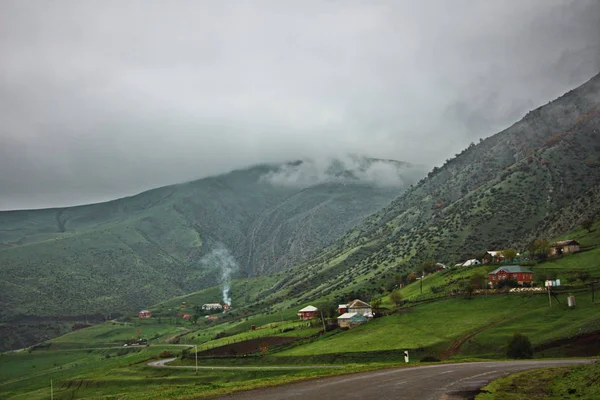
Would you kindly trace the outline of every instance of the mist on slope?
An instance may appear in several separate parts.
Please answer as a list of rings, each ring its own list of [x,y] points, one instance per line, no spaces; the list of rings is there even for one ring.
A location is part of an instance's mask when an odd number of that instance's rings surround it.
[[[277,169],[262,176],[260,180],[275,185],[302,188],[328,183],[349,184],[364,184],[373,185],[384,188],[404,188],[424,175],[427,168],[399,161],[374,159],[351,154],[335,157],[306,158],[295,162],[283,163]]]

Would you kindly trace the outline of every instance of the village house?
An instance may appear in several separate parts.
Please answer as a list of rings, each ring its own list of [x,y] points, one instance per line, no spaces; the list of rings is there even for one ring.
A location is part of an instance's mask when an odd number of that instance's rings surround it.
[[[552,256],[559,256],[565,254],[579,252],[580,250],[580,245],[578,241],[572,240],[563,240],[552,244],[549,249],[549,254]]]
[[[208,303],[202,305],[202,310],[211,311],[219,311],[223,309],[223,307],[221,304],[217,303]]]
[[[352,312],[348,312],[343,314],[337,318],[339,327],[342,328],[351,328],[362,324],[366,322],[367,318],[363,315],[359,313]]]
[[[306,307],[300,310],[299,310],[297,314],[300,320],[310,320],[315,318],[318,310],[319,309],[315,307],[310,305]]]
[[[147,318],[151,318],[152,314],[151,315],[151,311],[147,310],[142,310],[138,312],[138,318],[143,319]]]
[[[503,266],[496,269],[488,274],[489,278],[489,282],[492,287],[495,287],[500,282],[507,279],[511,279],[517,282],[521,286],[525,283],[533,283],[534,279],[533,272],[527,269],[517,265],[510,265],[508,266]]]
[[[367,318],[373,318],[373,311],[371,305],[358,299],[354,300],[348,304],[348,307],[347,312],[350,313],[355,313],[360,314],[366,317]]]

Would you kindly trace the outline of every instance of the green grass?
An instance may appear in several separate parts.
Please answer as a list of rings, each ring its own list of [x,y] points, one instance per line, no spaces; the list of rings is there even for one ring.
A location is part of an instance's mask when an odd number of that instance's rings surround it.
[[[574,398],[585,400],[596,400],[600,398],[600,362],[590,365],[532,370],[511,375],[494,381],[481,390],[489,392],[480,394],[475,398],[479,400],[528,400],[532,398],[551,400]]]

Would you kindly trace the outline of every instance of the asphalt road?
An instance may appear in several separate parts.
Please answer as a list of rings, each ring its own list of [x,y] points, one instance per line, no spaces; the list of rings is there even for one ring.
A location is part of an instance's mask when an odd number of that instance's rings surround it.
[[[234,393],[218,398],[230,400],[248,400],[303,399],[317,400],[334,399],[387,400],[391,399],[440,400],[472,399],[479,389],[494,379],[517,372],[535,368],[552,367],[588,363],[593,363],[595,360],[550,360],[546,361],[519,361],[443,364],[383,370],[333,377],[316,379],[274,387]]]
[[[202,370],[200,369],[219,370],[271,370],[275,369],[279,370],[284,369],[294,370],[307,369],[334,369],[345,368],[342,366],[316,366],[318,365],[310,366],[279,366],[275,365],[271,366],[204,366],[200,365],[196,366],[176,366],[166,365],[169,363],[176,360],[176,358],[168,358],[148,363],[147,365],[151,367],[163,368],[186,369],[195,369]]]

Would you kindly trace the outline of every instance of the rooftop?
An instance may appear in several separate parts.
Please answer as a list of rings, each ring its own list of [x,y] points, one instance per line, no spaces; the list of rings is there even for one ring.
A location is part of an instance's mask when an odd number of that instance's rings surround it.
[[[298,311],[299,312],[311,312],[318,311],[318,308],[310,305]]]
[[[522,267],[518,265],[509,265],[505,266],[502,266],[497,268],[488,274],[496,274],[501,271],[504,271],[510,273],[520,273],[518,272],[525,273],[532,273],[534,272],[530,270]]]

